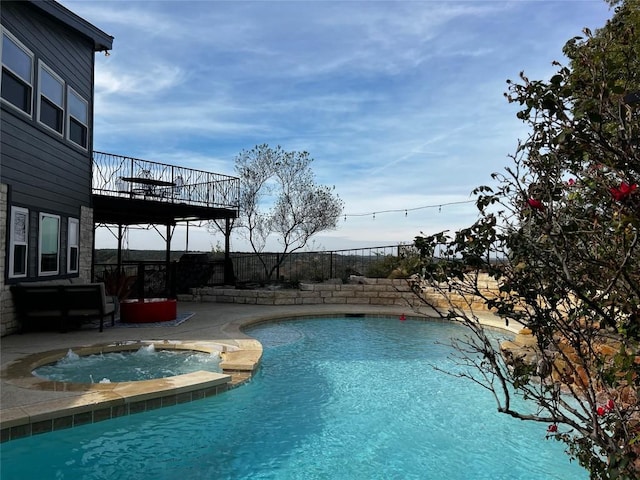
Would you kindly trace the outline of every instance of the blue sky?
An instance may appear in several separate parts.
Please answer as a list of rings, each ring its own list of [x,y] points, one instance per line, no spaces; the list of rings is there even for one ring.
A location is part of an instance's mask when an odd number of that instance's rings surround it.
[[[61,1],[67,7],[116,38],[110,57],[97,54],[94,149],[234,176],[234,157],[241,151],[263,143],[311,153],[317,183],[333,186],[346,205],[337,230],[318,235],[310,249],[319,250],[410,243],[416,235],[467,226],[477,218],[474,204],[440,205],[468,201],[473,187],[491,182],[490,175],[509,164],[508,156],[528,131],[515,116],[517,108],[504,99],[507,78],[516,80],[522,69],[532,79],[548,79],[554,73],[553,60],[563,60],[561,46],[585,27],[596,29],[612,16],[607,4],[601,0],[519,1],[265,1]],[[209,250],[224,239],[192,226],[189,232],[189,250]],[[128,248],[163,248],[163,239],[154,231],[131,231]],[[115,240],[104,232],[98,232],[97,248],[115,247]],[[172,249],[185,248],[185,228],[177,228]],[[234,236],[232,250],[249,250],[245,242]]]

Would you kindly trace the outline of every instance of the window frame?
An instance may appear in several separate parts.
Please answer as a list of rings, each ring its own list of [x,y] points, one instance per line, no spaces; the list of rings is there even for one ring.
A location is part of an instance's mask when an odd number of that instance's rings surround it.
[[[27,208],[12,206],[10,216],[9,258],[8,278],[24,278],[28,276],[29,228],[29,211]],[[24,241],[16,241],[15,219],[17,214],[23,214],[25,218],[24,227]],[[23,263],[24,261],[24,273],[15,274],[16,246],[24,246]]]
[[[80,223],[79,219],[70,217],[68,218],[67,233],[67,273],[79,273],[79,266],[80,262],[79,258],[80,248]],[[75,224],[76,239],[71,238],[72,228],[72,224]],[[72,258],[75,258],[76,264],[74,269],[71,264]],[[74,257],[72,257],[72,251],[74,248],[76,252]]]
[[[66,89],[65,81],[41,60],[38,60],[38,80],[37,103],[37,120],[39,124],[59,136],[64,137],[66,109],[65,111],[66,101],[65,95]],[[44,70],[55,80],[60,84],[62,97],[61,101],[61,105],[58,105],[42,91],[42,70]],[[52,104],[59,109],[60,115],[60,131],[57,130],[41,120],[42,110],[42,103],[43,99]]]
[[[39,212],[38,245],[38,276],[49,276],[58,275],[60,272],[60,244],[61,222],[61,216],[44,212]],[[56,219],[57,223],[56,246],[56,250],[55,254],[56,258],[56,270],[43,270],[43,221],[47,218],[51,218]]]
[[[23,115],[33,119],[34,111],[33,99],[34,97],[34,75],[35,57],[34,53],[5,28],[1,26],[0,31],[0,56],[3,60],[0,64],[0,84],[5,68],[9,74],[28,87],[29,91],[29,98],[28,102],[29,108],[28,112],[6,99],[0,93],[0,102],[8,106]],[[30,58],[30,77],[28,81],[25,79],[4,62],[4,56],[2,50],[2,46],[4,42],[4,35]]]
[[[69,85],[67,85],[66,108],[67,106],[66,119],[66,139],[74,145],[88,152],[89,144],[89,124],[90,120],[89,101],[87,100]],[[71,113],[71,108],[70,103],[73,97],[75,97],[83,103],[86,107],[86,117],[87,115],[86,123],[83,122]],[[71,120],[73,120],[85,128],[85,145],[80,144],[71,138]]]

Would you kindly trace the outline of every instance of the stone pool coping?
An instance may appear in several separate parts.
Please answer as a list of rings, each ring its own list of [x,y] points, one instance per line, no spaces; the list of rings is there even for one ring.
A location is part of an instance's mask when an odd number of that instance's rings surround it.
[[[230,306],[223,307],[198,304],[185,304],[187,310],[197,310],[196,321],[186,322],[186,327],[162,327],[160,335],[166,338],[185,337],[212,338],[216,340],[119,340],[98,344],[73,346],[73,333],[63,335],[52,333],[36,336],[43,339],[42,345],[58,346],[64,344],[62,348],[38,352],[37,341],[29,349],[36,353],[20,354],[18,350],[27,350],[26,346],[11,349],[12,353],[7,355],[5,345],[14,340],[23,341],[27,335],[2,340],[3,367],[0,373],[2,388],[14,391],[10,398],[3,393],[3,403],[0,410],[0,442],[37,434],[58,430],[201,399],[224,392],[250,379],[260,362],[262,347],[258,341],[244,334],[242,329],[255,324],[283,320],[337,315],[379,317],[407,314],[407,318],[434,318],[430,311],[420,315],[396,308],[319,308],[315,306],[280,307]],[[175,348],[204,351],[220,350],[222,358],[220,365],[224,373],[198,372],[155,380],[104,384],[75,384],[51,381],[33,376],[31,372],[35,367],[61,359],[70,348],[77,353],[87,354],[110,350],[134,349],[152,342],[158,349]],[[505,329],[504,322],[491,315],[481,317],[482,324]],[[132,333],[129,328],[106,331],[108,336],[121,338]],[[101,339],[95,332],[83,332],[76,337]],[[218,313],[226,313],[228,321],[220,321]],[[146,335],[155,329],[144,329]],[[4,357],[13,357],[7,364]]]
[[[69,348],[80,356],[121,351],[131,351],[151,345],[160,350],[184,350],[208,353],[219,352],[221,357],[220,366],[224,373],[200,371],[164,378],[141,381],[105,383],[77,383],[53,381],[32,375],[33,370],[43,365],[58,361],[66,355],[69,349],[58,349],[29,355],[12,362],[0,372],[5,384],[32,390],[59,392],[78,392],[78,397],[48,400],[34,404],[3,409],[0,421],[1,440],[5,441],[35,434],[57,430],[196,400],[219,394],[247,380],[258,365],[262,350],[258,342],[243,350],[234,345],[228,345],[218,342],[162,341],[126,341]]]

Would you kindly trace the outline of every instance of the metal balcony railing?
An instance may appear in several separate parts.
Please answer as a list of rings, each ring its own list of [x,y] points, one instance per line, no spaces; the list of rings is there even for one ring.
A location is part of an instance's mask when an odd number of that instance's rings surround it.
[[[171,203],[180,203],[215,208],[239,209],[239,179],[235,177],[129,157],[94,151],[93,160],[92,190],[94,194],[109,196],[146,199]]]

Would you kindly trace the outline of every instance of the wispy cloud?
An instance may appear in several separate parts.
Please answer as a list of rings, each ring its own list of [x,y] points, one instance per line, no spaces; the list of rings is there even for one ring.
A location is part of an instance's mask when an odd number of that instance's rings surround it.
[[[418,232],[458,228],[476,219],[473,203],[402,213],[414,206],[465,201],[474,187],[490,181],[491,172],[502,170],[517,143],[527,132],[515,116],[517,109],[503,99],[507,78],[516,79],[522,69],[533,78],[549,78],[554,72],[551,60],[562,59],[562,44],[586,26],[597,28],[611,15],[605,2],[591,0],[499,1],[232,1],[82,1],[62,0],[63,4],[116,38],[111,57],[96,56],[95,149],[231,174],[235,155],[262,142],[311,153],[318,182],[334,186],[346,205],[346,214],[398,209],[402,212],[347,218],[336,231],[321,236],[318,242],[329,248],[364,243],[410,241]],[[214,242],[203,241],[199,248],[209,249]]]
[[[96,75],[95,86],[100,95],[142,96],[151,97],[160,93],[164,93],[182,83],[186,75],[180,67],[175,64],[142,62],[136,71],[116,65],[108,65]]]

